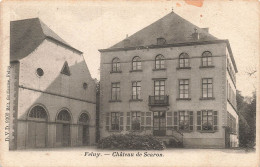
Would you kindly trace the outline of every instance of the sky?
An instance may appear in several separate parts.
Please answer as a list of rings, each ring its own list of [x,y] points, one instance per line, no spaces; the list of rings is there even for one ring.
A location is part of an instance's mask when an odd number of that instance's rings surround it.
[[[99,79],[100,53],[97,49],[104,49],[109,47],[124,39],[126,34],[131,35],[161,18],[173,11],[185,19],[202,28],[208,27],[211,34],[220,39],[228,39],[230,43],[237,66],[239,72],[237,74],[237,89],[241,91],[243,96],[251,96],[256,86],[256,75],[250,76],[246,73],[257,69],[259,60],[259,33],[258,6],[256,1],[204,1],[201,7],[191,5],[182,0],[177,1],[170,0],[166,1],[100,1],[96,2],[88,1],[50,1],[46,2],[40,1],[35,3],[22,1],[9,4],[10,20],[18,20],[38,17],[55,32],[69,44],[84,53],[83,55],[93,78]]]

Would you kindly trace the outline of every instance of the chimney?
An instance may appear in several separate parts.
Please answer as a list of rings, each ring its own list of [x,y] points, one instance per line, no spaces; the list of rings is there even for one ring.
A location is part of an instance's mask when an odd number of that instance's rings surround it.
[[[130,38],[129,40],[128,35],[127,33],[126,37],[123,42],[124,43],[124,47],[129,47],[130,45]]]
[[[202,28],[202,30],[208,33],[209,33],[209,28]]]
[[[194,33],[192,33],[192,36],[194,40],[199,40],[200,37],[198,31],[197,33],[197,28],[194,28]]]
[[[166,41],[163,37],[159,37],[158,39],[157,37],[157,45],[163,45],[167,42]]]

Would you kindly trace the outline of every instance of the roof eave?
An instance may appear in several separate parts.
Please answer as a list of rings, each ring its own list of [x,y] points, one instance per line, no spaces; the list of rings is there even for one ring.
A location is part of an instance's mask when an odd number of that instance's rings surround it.
[[[48,36],[46,36],[46,38],[51,40],[54,41],[54,42],[59,44],[69,49],[70,50],[71,50],[81,55],[82,54],[84,53],[80,51],[62,42],[52,37]]]

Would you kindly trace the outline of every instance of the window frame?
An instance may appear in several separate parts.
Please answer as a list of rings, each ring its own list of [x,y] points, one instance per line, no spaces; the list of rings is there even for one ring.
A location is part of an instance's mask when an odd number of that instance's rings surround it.
[[[141,112],[139,111],[132,111],[131,114],[131,130],[134,131],[141,131]],[[135,123],[133,122],[135,117],[137,121],[138,119],[139,129],[135,129],[133,128]]]
[[[139,56],[135,56],[132,60],[132,71],[138,71],[142,70],[142,62],[140,57]]]
[[[182,69],[186,68],[190,68],[190,58],[188,54],[184,52],[179,55],[179,60],[178,58],[179,62],[179,68],[181,69],[184,68]],[[180,65],[183,64],[183,66]],[[187,63],[186,61],[187,59]]]
[[[114,57],[116,58],[113,58],[112,63],[112,70],[110,71],[115,72],[121,72],[121,68],[120,59],[118,57]]]
[[[131,100],[141,100],[141,81],[133,81],[132,84],[132,96]],[[134,91],[135,93],[135,99],[134,96]]]
[[[165,96],[165,92],[166,84],[165,80],[154,80],[154,94],[155,100],[164,100]],[[156,82],[159,82],[159,86],[158,84],[159,90],[157,91],[156,89],[157,85],[156,87]],[[159,92],[159,95],[156,95],[156,92]],[[156,99],[156,96],[160,98],[158,99]],[[161,89],[163,86],[164,89],[163,90]],[[163,91],[163,95],[161,93],[161,91]],[[161,99],[161,95],[162,97],[163,96],[163,99]],[[160,83],[163,82],[163,84]]]
[[[120,101],[120,92],[121,94],[120,86],[120,82],[115,82],[111,83],[111,101]],[[113,92],[115,92],[115,99],[113,98],[114,96],[113,97]],[[113,85],[116,85],[114,88]],[[115,88],[115,91],[112,90]]]
[[[178,99],[190,99],[190,80],[188,79],[179,79],[178,82],[179,80],[178,87],[179,92]],[[183,97],[181,97],[181,90],[182,90],[184,91],[183,95],[185,96]],[[188,97],[185,97],[186,94],[185,93],[187,90],[187,93]],[[181,81],[184,81],[184,84],[181,84]],[[187,87],[189,88],[185,89],[185,86],[189,86]],[[185,81],[189,81],[188,82],[186,85]],[[184,88],[182,89],[181,88],[181,86],[184,86]]]
[[[165,64],[165,58],[162,54],[158,54],[155,58],[155,70],[162,70],[166,69]]]
[[[111,121],[110,125],[111,123],[111,129],[110,127],[111,131],[119,131],[120,129],[120,112],[111,112]],[[113,117],[114,119],[114,120],[113,122]],[[115,121],[114,125],[113,123]],[[114,117],[112,116],[116,116]]]
[[[202,98],[200,99],[214,99],[214,92],[213,94],[214,90],[213,83],[213,78],[206,78],[202,78],[201,82],[201,86]],[[205,98],[204,95],[204,90],[205,90],[203,86],[206,85],[206,92],[207,96]],[[212,95],[213,96],[209,97],[209,89],[211,89],[211,93]],[[207,80],[207,83],[203,83],[203,80]],[[209,88],[209,84],[211,84],[212,88]],[[211,80],[211,83],[208,82],[209,79]]]
[[[201,67],[213,67],[213,56],[212,52],[208,51],[204,51],[201,56]],[[205,62],[206,64],[203,63]],[[205,59],[206,61],[204,61]],[[210,61],[210,65],[209,63]],[[207,54],[208,53],[210,54]]]
[[[202,110],[201,113],[201,131],[215,131],[214,128],[214,111],[212,110]],[[209,121],[211,121],[211,128],[213,129],[204,129],[204,124],[203,126],[204,122],[203,123],[204,120],[204,112],[208,113],[206,114],[207,118],[206,122],[208,127]],[[209,116],[211,116],[211,120],[209,120]],[[209,112],[211,112],[211,115],[209,115]]]

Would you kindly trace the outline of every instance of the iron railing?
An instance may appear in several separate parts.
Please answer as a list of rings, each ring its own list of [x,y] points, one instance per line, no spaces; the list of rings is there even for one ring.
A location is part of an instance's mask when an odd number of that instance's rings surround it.
[[[163,95],[161,96],[149,96],[149,105],[152,106],[169,106],[169,96],[167,95]]]

